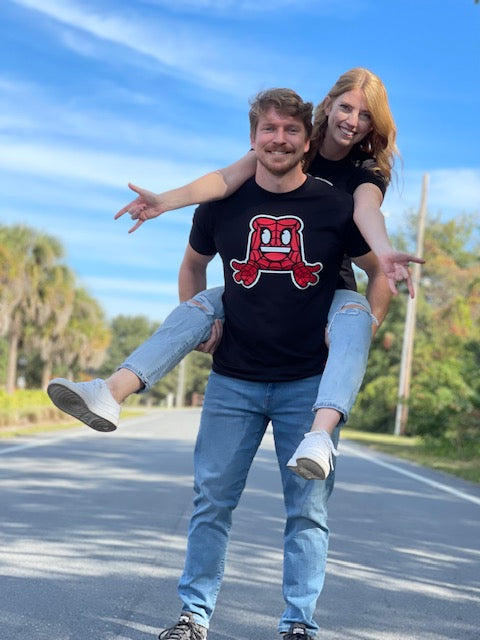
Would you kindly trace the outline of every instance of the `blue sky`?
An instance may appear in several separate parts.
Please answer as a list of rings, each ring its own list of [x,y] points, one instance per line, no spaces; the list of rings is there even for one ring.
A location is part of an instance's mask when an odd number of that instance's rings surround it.
[[[398,145],[402,154],[399,187],[391,186],[383,207],[389,230],[398,230],[406,211],[418,209],[422,175],[430,173],[429,211],[447,216],[480,210],[479,116],[480,110],[480,5],[469,0],[199,0],[1,0],[0,15],[0,224],[24,223],[60,238],[66,250],[66,262],[76,271],[78,282],[100,301],[109,318],[121,313],[145,315],[161,321],[177,301],[176,275],[188,236],[193,208],[167,213],[129,236],[130,217],[114,221],[113,214],[131,199],[126,185],[128,180],[156,191],[166,190],[233,161],[248,149],[248,99],[261,89],[274,86],[291,86],[306,99],[319,103],[341,73],[354,66],[367,66],[384,80],[398,128]],[[212,264],[208,284],[219,284],[221,276],[218,261]]]

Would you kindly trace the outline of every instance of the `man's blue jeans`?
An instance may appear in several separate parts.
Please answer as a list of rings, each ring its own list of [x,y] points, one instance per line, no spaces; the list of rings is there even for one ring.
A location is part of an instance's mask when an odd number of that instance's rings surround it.
[[[362,382],[366,368],[371,339],[372,318],[369,304],[365,297],[355,291],[337,290],[332,301],[328,318],[328,330],[330,343],[328,360],[319,388],[309,397],[314,409],[325,407],[337,409],[343,416],[342,423],[346,422]],[[223,287],[217,287],[200,292],[190,301],[182,303],[174,309],[157,331],[130,355],[121,366],[134,372],[148,389],[179,363],[184,356],[209,337],[212,324],[216,318],[224,320],[224,314],[222,301]],[[319,326],[318,330],[324,333],[325,327]],[[357,305],[346,309],[349,305]]]
[[[286,513],[284,540],[284,560],[283,591],[286,607],[279,624],[279,632],[286,632],[293,622],[303,622],[314,634],[318,627],[313,619],[317,599],[323,587],[328,546],[327,501],[334,485],[334,469],[325,481],[307,481],[290,471],[285,465],[311,425],[311,398],[315,395],[321,376],[288,382],[273,383],[253,382],[222,376],[212,372],[207,387],[199,432],[195,449],[194,510],[190,523],[185,568],[179,583],[179,592],[184,609],[192,612],[197,622],[208,627],[222,580],[232,515],[244,488],[250,466],[264,434],[268,423],[272,422],[276,453],[282,480]],[[337,428],[332,439],[337,445],[339,432]]]

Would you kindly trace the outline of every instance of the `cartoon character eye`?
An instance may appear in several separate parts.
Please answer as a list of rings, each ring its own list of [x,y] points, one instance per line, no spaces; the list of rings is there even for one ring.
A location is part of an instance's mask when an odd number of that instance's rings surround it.
[[[269,229],[263,228],[261,234],[261,239],[263,244],[269,244],[271,240],[271,232]]]
[[[292,235],[290,230],[288,229],[286,229],[282,231],[281,238],[282,244],[286,245],[290,245],[291,243],[291,239]]]

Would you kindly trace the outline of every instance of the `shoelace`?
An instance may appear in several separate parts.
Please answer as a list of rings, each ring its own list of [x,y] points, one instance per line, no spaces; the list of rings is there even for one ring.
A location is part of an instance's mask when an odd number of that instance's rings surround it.
[[[329,449],[329,459],[330,467],[332,470],[334,465],[333,456],[337,456],[339,455],[338,451],[335,447],[330,437],[324,439],[327,441]]]
[[[332,470],[333,468],[334,464],[333,455],[338,456],[339,452],[335,447],[329,435],[326,431],[320,431],[315,437],[319,438],[328,450],[328,461]],[[291,640],[288,637],[287,640]]]
[[[185,615],[181,615],[178,623],[160,633],[159,640],[165,639],[172,640],[203,640],[206,636],[198,629],[198,625],[194,621],[192,617]]]

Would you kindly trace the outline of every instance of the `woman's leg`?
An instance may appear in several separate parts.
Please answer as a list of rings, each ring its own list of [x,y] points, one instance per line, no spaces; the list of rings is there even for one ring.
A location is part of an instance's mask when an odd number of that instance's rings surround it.
[[[218,287],[203,291],[196,295],[192,299],[177,306],[167,317],[163,323],[152,336],[143,343],[120,365],[119,370],[126,369],[135,374],[142,384],[143,388],[147,390],[176,366],[185,356],[202,342],[208,339],[213,324],[216,319],[223,320],[224,316],[222,299],[224,288]]]
[[[329,438],[337,426],[346,423],[351,409],[354,403],[365,374],[372,333],[372,316],[369,303],[364,296],[356,292],[347,290],[336,290],[329,312],[327,330],[329,345],[329,354],[313,408],[315,415],[311,429],[299,446],[288,463],[289,467],[304,478],[311,479],[322,479],[327,476],[332,465],[332,455],[338,455]]]
[[[213,323],[224,318],[222,299],[224,287],[217,287],[200,292],[190,300],[179,305],[169,314],[162,325],[120,365],[119,369],[106,380],[96,379],[82,384],[59,378],[53,380],[49,383],[47,391],[52,401],[57,407],[95,429],[101,431],[112,431],[119,425],[120,405],[130,394],[148,389],[171,370],[192,350],[209,337]]]

